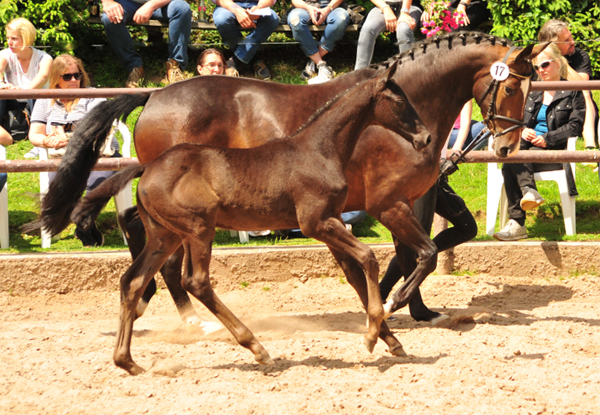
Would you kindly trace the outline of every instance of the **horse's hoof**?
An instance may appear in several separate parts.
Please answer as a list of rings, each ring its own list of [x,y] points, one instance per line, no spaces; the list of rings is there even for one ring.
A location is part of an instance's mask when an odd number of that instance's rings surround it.
[[[397,346],[392,349],[391,347],[389,350],[392,355],[396,357],[404,357],[408,356],[406,352],[404,350],[401,344]]]
[[[363,341],[364,343],[364,344],[369,352],[369,353],[373,353],[375,347],[376,341],[369,340],[366,336]]]
[[[439,324],[445,320],[449,319],[450,318],[448,315],[444,314],[440,314],[440,315],[434,318],[430,321],[433,327],[437,326]]]
[[[274,361],[266,351],[265,351],[260,354],[255,355],[255,359],[259,364],[266,365],[273,365]]]
[[[222,324],[216,322],[204,321],[200,321],[199,325],[204,332],[205,335],[207,335],[218,331],[225,328]]]

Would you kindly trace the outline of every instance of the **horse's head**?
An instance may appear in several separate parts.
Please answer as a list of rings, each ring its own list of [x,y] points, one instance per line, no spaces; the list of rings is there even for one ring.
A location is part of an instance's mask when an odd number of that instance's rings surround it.
[[[485,124],[494,133],[494,149],[496,156],[505,157],[518,153],[523,122],[524,108],[531,84],[532,67],[531,60],[541,52],[548,44],[534,46],[530,45],[521,50],[498,45],[496,47],[502,55],[497,55],[495,62],[484,68],[478,75],[473,91],[475,97],[482,110]]]
[[[407,96],[399,85],[392,79],[398,67],[398,63],[396,60],[386,71],[379,75],[375,84],[375,94],[379,94],[375,116],[380,125],[398,134],[411,143],[417,151],[421,151],[431,143],[431,135],[422,122]]]

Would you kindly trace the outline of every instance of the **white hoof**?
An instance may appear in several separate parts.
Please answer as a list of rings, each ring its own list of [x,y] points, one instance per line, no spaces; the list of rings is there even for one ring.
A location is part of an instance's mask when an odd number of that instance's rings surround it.
[[[221,324],[216,322],[205,321],[201,321],[199,325],[202,329],[203,330],[205,335],[211,334],[224,328],[225,327]]]
[[[384,305],[383,307],[384,311],[384,320],[387,320],[393,313],[393,311],[391,311],[392,305],[392,300],[388,300]]]
[[[445,314],[441,314],[441,315],[431,320],[431,323],[433,327],[437,326],[439,324],[443,321],[449,319],[449,316]]]

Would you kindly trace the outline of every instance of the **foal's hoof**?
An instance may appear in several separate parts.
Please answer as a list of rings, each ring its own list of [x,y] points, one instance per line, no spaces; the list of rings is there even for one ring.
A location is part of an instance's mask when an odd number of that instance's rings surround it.
[[[440,324],[444,321],[450,318],[448,315],[444,314],[440,314],[440,315],[436,317],[431,320],[430,321],[433,327],[434,327]]]
[[[392,355],[396,357],[404,357],[408,356],[406,352],[404,350],[401,344],[397,346],[392,349],[391,347],[389,350]]]
[[[366,337],[363,339],[364,344],[369,352],[369,353],[373,353],[376,343],[376,339],[375,341],[371,340]]]
[[[384,320],[387,320],[394,312],[394,310],[392,310],[393,301],[392,300],[388,300],[384,305],[383,307],[384,311]]]
[[[266,351],[261,354],[255,356],[255,360],[260,364],[265,365],[273,365],[274,361]]]

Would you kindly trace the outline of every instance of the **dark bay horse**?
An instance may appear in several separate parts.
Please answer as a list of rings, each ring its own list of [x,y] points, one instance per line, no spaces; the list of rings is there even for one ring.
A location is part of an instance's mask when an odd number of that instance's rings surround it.
[[[531,45],[523,50],[511,50],[505,40],[476,33],[456,33],[424,41],[395,59],[401,62],[393,80],[401,86],[432,136],[433,143],[422,151],[394,133],[377,126],[367,128],[359,140],[346,173],[349,189],[346,210],[364,210],[391,230],[399,253],[405,244],[419,254],[419,264],[410,275],[411,291],[435,268],[436,250],[428,235],[424,232],[412,210],[413,203],[430,188],[437,178],[440,152],[456,118],[465,102],[475,97],[484,114],[500,115],[521,120],[531,71],[530,60],[540,51]],[[120,97],[105,103],[92,113],[85,129],[81,126],[72,140],[42,206],[41,220],[45,228],[55,235],[68,225],[70,213],[85,189],[85,179],[98,157],[95,142],[106,135],[104,131],[113,119],[130,112],[138,105],[145,105],[136,125],[134,137],[138,156],[142,163],[148,163],[174,144],[197,141],[223,147],[251,147],[260,145],[270,138],[290,134],[302,125],[315,110],[350,85],[373,76],[377,69],[365,69],[345,75],[327,83],[313,86],[296,86],[222,77],[202,77],[174,84],[155,93]],[[182,316],[195,314],[186,293],[181,287],[181,255],[177,255],[161,271]],[[504,157],[517,151],[521,131],[517,129],[495,139],[495,153]],[[492,89],[491,65],[506,60],[511,75]],[[414,305],[411,301],[411,314],[421,320],[430,320],[440,314],[427,309],[422,303]],[[135,230],[133,220],[127,230],[136,243],[130,243],[134,256],[140,253],[144,234]],[[513,121],[489,117],[486,124],[499,133],[513,126]],[[360,267],[353,267],[350,273],[357,276],[349,283],[359,284]],[[408,286],[402,286],[399,300],[405,303]]]
[[[373,252],[346,229],[340,216],[346,203],[348,187],[344,173],[360,135],[369,125],[377,125],[413,140],[427,141],[429,135],[402,91],[391,79],[397,67],[397,62],[379,76],[364,81],[321,108],[307,124],[291,136],[269,141],[261,146],[244,149],[229,149],[197,144],[180,144],[164,152],[151,163],[121,171],[88,195],[74,211],[74,215],[86,216],[86,205],[95,210],[97,200],[112,196],[113,190],[141,174],[137,190],[138,211],[147,233],[148,239],[144,249],[121,279],[121,311],[114,358],[116,364],[134,376],[144,370],[133,361],[130,351],[133,324],[137,314],[137,305],[147,285],[169,257],[182,245],[184,249],[182,286],[197,298],[225,325],[240,344],[252,351],[258,363],[272,363],[268,353],[251,332],[217,297],[210,284],[209,269],[212,242],[216,227],[241,230],[300,227],[303,233],[325,243],[339,261],[344,271],[356,263],[367,276],[357,290],[369,317],[368,331],[365,337],[365,345],[371,353],[381,332],[392,354],[404,355],[402,348],[383,321],[384,314],[378,285],[379,267]]]

